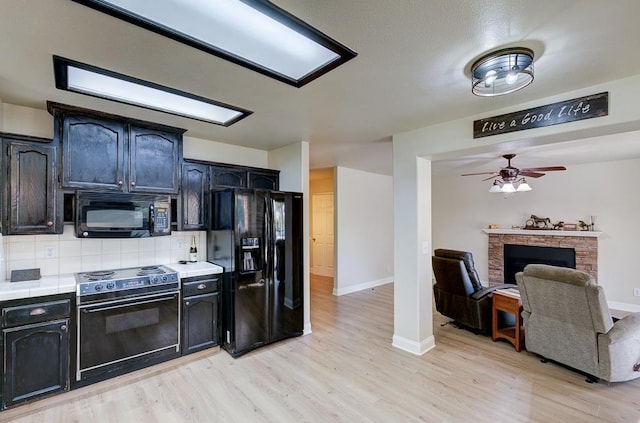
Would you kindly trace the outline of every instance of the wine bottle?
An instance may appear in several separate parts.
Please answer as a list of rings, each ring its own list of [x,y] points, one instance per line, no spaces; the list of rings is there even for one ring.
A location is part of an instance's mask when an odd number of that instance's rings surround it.
[[[192,240],[189,252],[189,261],[192,262],[197,262],[198,260],[197,248],[195,240],[195,236],[192,236]]]

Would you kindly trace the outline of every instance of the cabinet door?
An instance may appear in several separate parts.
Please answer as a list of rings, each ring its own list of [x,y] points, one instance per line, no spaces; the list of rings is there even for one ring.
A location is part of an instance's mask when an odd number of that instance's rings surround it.
[[[130,138],[129,162],[130,166],[129,191],[134,192],[146,192],[172,194],[178,194],[179,150],[179,142],[180,136],[176,134],[131,125]]]
[[[240,168],[237,169],[229,167],[224,167],[210,166],[210,172],[211,188],[228,187],[237,187],[241,188],[246,187],[246,173],[244,169]]]
[[[9,169],[9,198],[8,219],[9,223],[8,234],[36,234],[61,233],[62,228],[61,219],[57,216],[57,199],[58,195],[55,164],[56,160],[56,148],[50,145],[22,142],[8,142]]]
[[[183,230],[206,229],[208,225],[208,203],[209,191],[208,166],[199,164],[187,163],[183,163],[182,168],[182,175],[180,195],[180,212],[178,230]]]
[[[268,172],[270,171],[254,171],[252,170],[247,172],[248,175],[247,180],[247,188],[258,189],[279,190],[279,171]]]
[[[4,342],[4,364],[3,405],[6,407],[54,392],[68,390],[69,386],[69,334],[68,329],[69,319],[18,327],[3,330]]]
[[[62,131],[62,187],[112,190],[121,191],[125,189],[125,180],[124,155],[126,148],[126,143],[124,127],[123,123],[78,116],[65,116]]]
[[[219,344],[218,335],[218,302],[219,297],[218,293],[212,293],[183,298],[183,313],[182,348],[183,354],[187,354]]]

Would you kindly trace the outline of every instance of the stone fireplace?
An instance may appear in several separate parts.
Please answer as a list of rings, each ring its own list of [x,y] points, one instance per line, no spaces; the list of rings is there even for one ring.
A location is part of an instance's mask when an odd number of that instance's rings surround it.
[[[598,243],[597,239],[601,232],[587,231],[522,230],[496,229],[484,229],[488,236],[488,267],[489,285],[495,285],[504,283],[504,244],[560,248],[571,248],[575,250],[575,268],[591,275],[597,283],[598,265]]]

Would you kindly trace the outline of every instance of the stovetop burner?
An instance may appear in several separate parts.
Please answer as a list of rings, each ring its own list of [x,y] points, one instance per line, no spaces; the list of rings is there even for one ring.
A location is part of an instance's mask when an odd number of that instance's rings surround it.
[[[137,274],[139,276],[149,275],[156,274],[162,274],[167,273],[162,269],[158,266],[145,266],[140,268]]]
[[[138,295],[143,293],[168,289],[179,289],[179,280],[177,272],[173,271],[167,267],[159,265],[160,266],[148,266],[129,268],[76,273],[77,287],[77,293],[78,297],[94,300],[105,296],[110,298],[124,296]]]
[[[112,279],[112,277],[115,273],[115,271],[94,271],[96,272],[91,272],[85,273],[85,278],[86,276],[87,280],[94,281],[107,280]]]

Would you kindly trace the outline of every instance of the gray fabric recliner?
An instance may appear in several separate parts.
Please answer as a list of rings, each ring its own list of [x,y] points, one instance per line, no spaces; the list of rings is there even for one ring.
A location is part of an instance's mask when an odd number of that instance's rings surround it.
[[[578,270],[540,264],[530,264],[521,272],[515,275],[523,305],[522,314],[525,332],[525,345],[527,350],[595,377],[611,382],[626,381],[640,377],[640,313],[631,314],[614,323],[608,308],[603,288],[595,283],[591,276]]]

